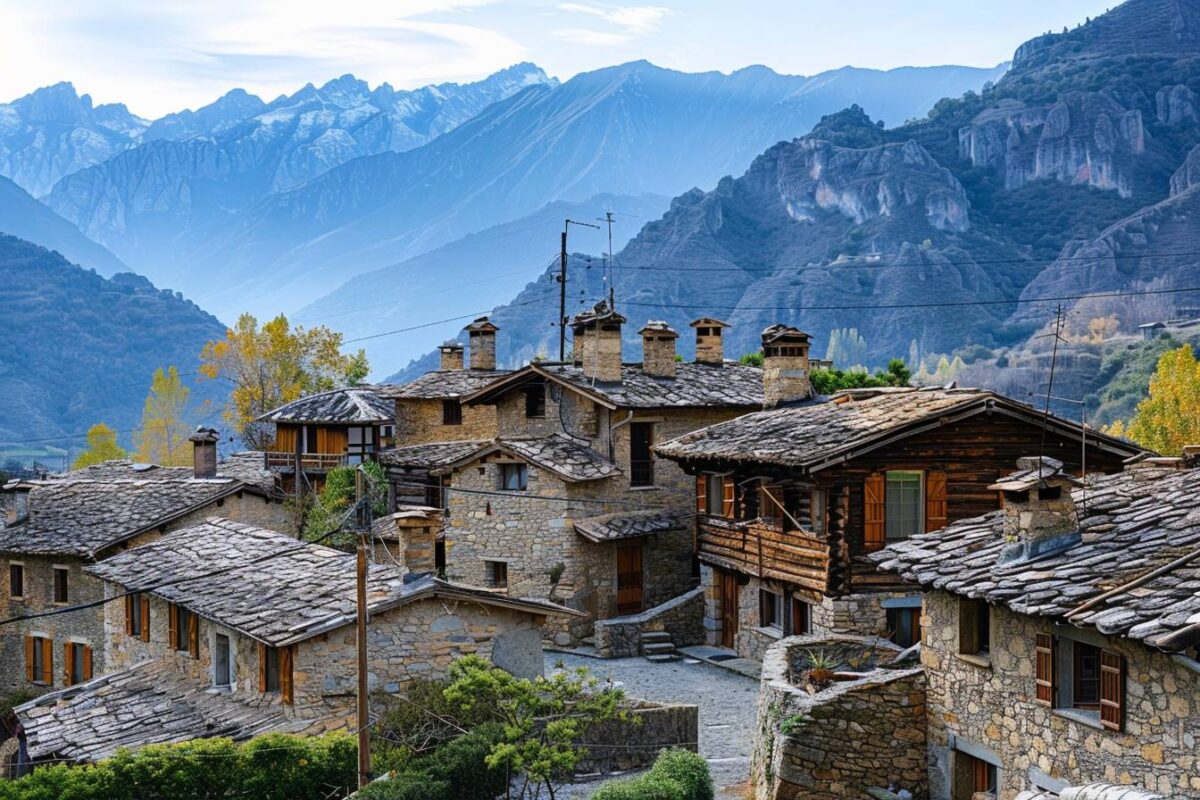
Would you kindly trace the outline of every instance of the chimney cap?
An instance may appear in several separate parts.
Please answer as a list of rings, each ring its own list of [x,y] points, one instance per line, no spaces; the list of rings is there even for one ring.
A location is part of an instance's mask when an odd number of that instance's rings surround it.
[[[484,333],[494,333],[500,329],[490,321],[489,317],[485,315],[476,319],[463,329],[473,334]]]
[[[776,323],[763,330],[761,337],[763,345],[773,344],[781,342],[788,343],[808,343],[812,339],[808,334],[792,326]]]
[[[678,338],[678,334],[667,322],[659,320],[649,320],[639,332],[643,336],[648,335],[664,336],[672,338]]]
[[[628,320],[608,304],[606,300],[601,300],[592,310],[581,312],[574,317],[572,321],[573,327],[578,328],[588,327],[604,323],[612,323],[621,324]]]
[[[212,428],[202,426],[198,426],[195,432],[189,438],[190,441],[197,444],[210,443],[216,443],[220,440],[220,435],[218,431]]]
[[[701,317],[691,322],[689,325],[694,328],[703,327],[713,327],[728,328],[732,327],[730,324],[714,317]]]
[[[1018,470],[988,487],[989,491],[1020,492],[1027,491],[1042,484],[1049,479],[1076,485],[1083,485],[1081,481],[1064,471],[1062,462],[1046,456],[1020,457],[1017,461]]]
[[[448,340],[439,345],[439,350],[444,351],[461,351],[465,349],[463,343],[456,340]]]

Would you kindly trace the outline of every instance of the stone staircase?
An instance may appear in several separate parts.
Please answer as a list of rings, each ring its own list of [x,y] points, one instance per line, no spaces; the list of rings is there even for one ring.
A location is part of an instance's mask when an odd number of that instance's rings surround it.
[[[640,647],[641,653],[648,661],[658,663],[669,662],[679,660],[680,656],[674,644],[670,633],[665,631],[645,631],[640,633]]]

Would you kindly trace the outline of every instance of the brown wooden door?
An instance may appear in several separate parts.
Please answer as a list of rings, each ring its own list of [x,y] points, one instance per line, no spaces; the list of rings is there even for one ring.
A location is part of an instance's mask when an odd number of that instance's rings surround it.
[[[618,614],[629,614],[642,611],[643,595],[643,549],[641,543],[630,545],[622,545],[617,548],[617,606]]]
[[[721,643],[723,647],[734,648],[736,644],[736,635],[738,631],[738,588],[736,574],[731,572],[720,572],[721,586],[721,596],[722,634]]]

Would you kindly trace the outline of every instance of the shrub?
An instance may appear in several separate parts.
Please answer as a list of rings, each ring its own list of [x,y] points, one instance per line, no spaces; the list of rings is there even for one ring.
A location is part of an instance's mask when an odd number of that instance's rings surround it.
[[[676,748],[661,753],[648,773],[635,778],[604,783],[593,796],[591,800],[713,800],[714,790],[707,762],[700,756],[689,751]]]
[[[640,777],[606,783],[592,796],[592,800],[689,800],[685,790],[679,783],[668,778],[648,774]]]
[[[373,782],[357,794],[358,800],[447,800],[453,796],[447,784],[433,780],[425,773],[404,773],[387,780]]]
[[[504,727],[498,723],[487,723],[443,745],[419,762],[424,771],[435,781],[446,784],[451,793],[446,796],[447,800],[491,800],[504,791],[507,785],[507,773],[503,768],[487,766],[486,761],[494,746],[504,740]]]

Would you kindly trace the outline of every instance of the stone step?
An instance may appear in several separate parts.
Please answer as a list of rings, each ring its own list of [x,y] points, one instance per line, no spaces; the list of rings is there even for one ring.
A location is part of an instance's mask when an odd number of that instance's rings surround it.
[[[642,643],[655,642],[667,642],[671,641],[671,633],[664,631],[648,631],[640,633],[640,640]]]
[[[582,645],[594,647],[595,645],[595,640],[594,636],[588,636],[581,639],[580,642]]]
[[[644,655],[671,653],[675,653],[675,647],[672,642],[658,642],[648,643],[642,642],[641,650]]]
[[[651,654],[645,655],[645,660],[656,663],[663,663],[677,661],[680,657],[676,652],[670,652],[672,653]]]

